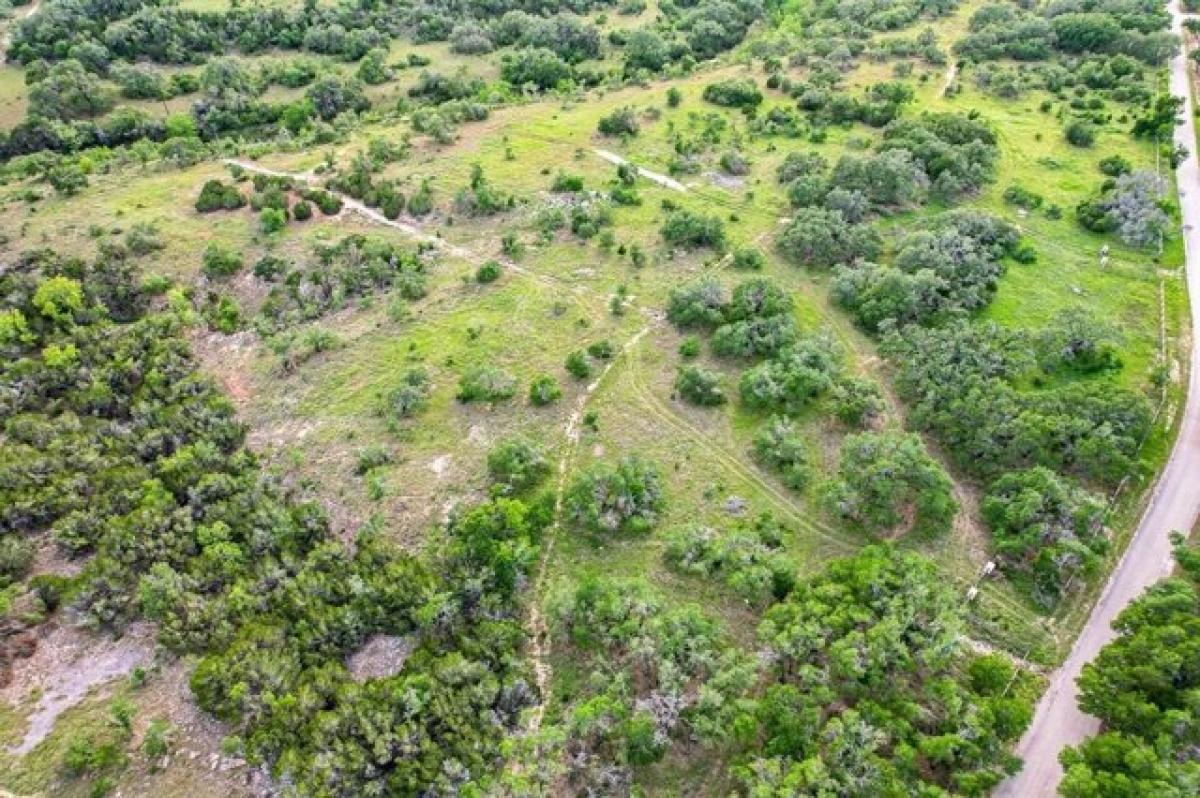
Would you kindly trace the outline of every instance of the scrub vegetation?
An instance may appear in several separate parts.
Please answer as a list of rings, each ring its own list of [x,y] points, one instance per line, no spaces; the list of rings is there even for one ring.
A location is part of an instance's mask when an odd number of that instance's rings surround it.
[[[986,795],[1021,763],[1012,752],[1042,689],[1128,539],[1141,501],[1169,447],[1184,380],[1182,251],[1169,145],[1180,105],[1165,93],[1165,63],[1179,45],[1158,2],[583,0],[534,4],[43,0],[2,9],[0,105],[0,742],[27,746],[0,749],[0,788],[22,795],[244,795],[275,787],[299,795]],[[1103,733],[1067,753],[1063,795],[1187,794],[1194,788],[1195,692],[1165,654],[1196,619],[1193,555],[1181,548],[1185,575],[1158,586],[1122,616],[1117,639],[1082,677],[1083,704],[1106,722]],[[146,663],[98,686],[42,729],[30,669],[57,643],[49,629],[70,629],[80,650],[148,628],[156,644]]]

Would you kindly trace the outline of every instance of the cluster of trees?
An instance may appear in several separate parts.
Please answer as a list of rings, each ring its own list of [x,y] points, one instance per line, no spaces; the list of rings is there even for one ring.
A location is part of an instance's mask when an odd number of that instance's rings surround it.
[[[1050,4],[1036,11],[1030,11],[1014,5],[991,3],[983,6],[972,15],[968,27],[969,33],[954,45],[957,55],[977,61],[1007,59],[1026,61],[1045,60],[1057,55],[1064,56],[1096,55],[1127,56],[1152,65],[1163,64],[1178,45],[1178,39],[1169,32],[1169,17],[1164,6],[1150,0],[1123,3],[1116,0],[1098,0],[1094,2]]]
[[[1166,184],[1154,171],[1138,170],[1119,175],[1105,182],[1099,195],[1080,203],[1076,208],[1076,218],[1083,227],[1094,232],[1116,232],[1124,242],[1132,246],[1145,248],[1161,244],[1173,223],[1166,210]]]
[[[810,482],[812,477],[813,455],[797,424],[786,416],[772,416],[754,435],[751,453],[757,462],[777,472],[785,485],[794,490],[803,490]]]
[[[978,189],[993,178],[999,154],[997,135],[988,125],[973,114],[943,113],[925,113],[919,116],[899,119],[885,127],[881,150],[907,150],[923,168],[930,182],[930,189],[935,197],[947,200]]]
[[[505,370],[492,364],[484,363],[468,367],[460,376],[456,397],[461,403],[483,402],[492,403],[510,400],[517,394],[518,388],[517,379]]]
[[[744,372],[739,382],[739,394],[743,404],[752,409],[794,415],[801,412],[829,393],[843,372],[841,350],[829,336],[820,334],[801,338],[771,357]]]
[[[787,416],[797,415],[826,397],[833,414],[850,428],[868,424],[883,411],[881,391],[875,383],[845,373],[840,349],[828,334],[803,335],[796,326],[792,299],[770,280],[755,277],[737,284],[728,298],[722,284],[714,278],[705,278],[670,291],[666,317],[679,328],[711,332],[711,350],[720,357],[756,360],[739,378],[738,394],[745,407],[775,414],[755,435],[752,452],[757,461],[779,474],[787,486],[801,491],[811,482],[811,457],[801,432]],[[691,365],[681,367],[675,390],[695,404],[721,404],[726,400],[718,375]],[[692,339],[697,354],[700,340]]]
[[[427,263],[414,251],[372,236],[352,234],[333,242],[315,244],[312,263],[297,264],[278,255],[266,254],[253,266],[255,276],[271,285],[260,311],[265,330],[277,330],[319,318],[356,300],[393,290],[406,299],[420,299],[426,295]]]
[[[208,142],[226,136],[267,137],[284,128],[294,134],[311,130],[314,140],[329,140],[328,122],[345,111],[361,112],[370,106],[362,87],[391,80],[394,70],[424,61],[416,56],[396,65],[387,63],[388,42],[404,34],[418,42],[448,40],[459,52],[486,53],[497,47],[515,47],[501,58],[501,77],[512,86],[547,90],[562,86],[599,84],[604,75],[580,62],[602,58],[600,30],[578,16],[603,2],[540,3],[536,9],[514,2],[464,7],[441,0],[416,7],[392,1],[364,10],[349,2],[289,9],[231,8],[219,11],[197,11],[138,0],[108,5],[91,0],[65,0],[17,23],[7,55],[25,66],[30,90],[29,118],[0,137],[0,158],[47,150],[63,152],[170,138],[181,125]],[[624,73],[631,78],[667,68],[688,69],[699,59],[709,58],[738,44],[763,10],[758,0],[704,0],[665,8],[657,26],[628,34],[618,31],[609,37],[613,45],[625,49]],[[350,78],[325,70],[309,57],[253,72],[224,53],[256,54],[271,49],[298,50],[360,64]],[[447,105],[445,112],[422,113],[424,124],[447,141],[454,123],[486,116],[486,106],[468,100],[483,87],[474,81],[468,94],[452,98],[412,95]],[[132,108],[120,108],[121,124],[101,120],[115,105],[114,82],[127,99],[164,99],[185,94],[198,94],[189,114],[176,114],[167,123]],[[308,88],[302,99],[279,103],[265,102],[261,96],[269,84]],[[167,77],[141,64],[206,64],[201,72],[183,72]]]
[[[596,533],[643,533],[655,526],[666,502],[665,490],[661,473],[655,464],[634,456],[621,459],[615,466],[597,465],[579,475],[569,488],[564,499],[565,512],[570,520],[581,527]]]
[[[989,323],[973,325],[962,320],[932,329],[905,328],[885,335],[881,349],[897,363],[896,388],[911,405],[910,423],[936,434],[956,461],[970,473],[993,478],[1005,472],[1041,464],[1059,473],[1072,472],[1101,484],[1114,484],[1131,471],[1138,446],[1149,429],[1151,413],[1143,396],[1103,381],[1068,382],[1036,393],[1021,392],[1016,386],[1033,374],[1038,353],[1028,334],[1004,329]]]
[[[188,113],[177,113],[158,120],[142,110],[123,106],[113,110],[114,94],[97,76],[72,57],[44,69],[32,64],[28,69],[31,86],[27,118],[0,137],[0,155],[6,158],[46,151],[70,153],[92,148],[131,145],[144,140],[156,143],[178,138],[177,146],[215,140],[233,134],[249,137],[271,136],[284,129],[293,134],[312,129],[314,140],[327,140],[331,131],[327,123],[345,111],[361,112],[369,106],[361,80],[327,73],[310,81],[302,99],[274,104],[261,98],[271,79],[286,80],[270,72],[253,72],[236,59],[218,58],[208,62],[194,83],[200,92]],[[142,80],[141,73],[124,70],[115,74],[127,76],[127,93],[161,95],[175,89]],[[175,82],[191,90],[194,81]]]
[[[795,98],[800,109],[807,112],[814,123],[821,126],[830,124],[848,126],[856,122],[861,122],[872,127],[881,128],[898,118],[904,106],[910,104],[914,98],[914,89],[905,81],[887,81],[870,85],[861,99],[832,86],[828,87],[811,83],[799,83],[791,85],[788,91]]]
[[[792,300],[771,281],[754,277],[737,285],[727,301],[722,286],[714,279],[709,278],[672,290],[668,301],[667,317],[680,328],[713,330],[711,342],[714,353],[724,357],[769,358],[744,373],[739,384],[740,399],[749,407],[795,413],[829,391],[840,371],[840,353],[832,341],[824,336],[802,337],[795,325]]]
[[[454,513],[436,549],[414,557],[386,543],[367,525],[351,551],[333,537],[321,508],[264,472],[243,445],[243,431],[230,405],[194,367],[179,318],[170,311],[153,313],[130,260],[111,248],[90,264],[44,252],[26,254],[0,278],[4,304],[0,331],[3,383],[24,387],[4,394],[0,443],[0,539],[7,541],[47,534],[69,555],[85,561],[78,576],[43,576],[22,591],[45,612],[69,600],[93,625],[118,629],[140,616],[156,622],[163,645],[199,658],[190,683],[200,706],[229,722],[245,756],[304,794],[387,794],[453,792],[496,777],[501,761],[500,741],[537,694],[523,658],[518,588],[536,556],[538,535],[550,521],[552,501],[498,498]],[[351,677],[344,660],[371,636],[411,635],[414,651],[395,674],[359,683]]]
[[[1003,258],[1023,257],[1018,230],[1006,222],[976,211],[955,211],[938,216],[929,229],[909,233],[900,243],[891,263],[886,265],[863,262],[836,267],[832,289],[833,300],[849,311],[864,328],[876,332],[884,325],[931,324],[959,314],[978,310],[990,303],[1003,270]]]
[[[1182,796],[1195,794],[1200,787],[1200,764],[1194,756],[1200,737],[1196,706],[1200,691],[1200,674],[1194,664],[1200,660],[1200,551],[1176,538],[1176,554],[1180,574],[1155,584],[1120,613],[1113,625],[1118,637],[1104,648],[1094,661],[1085,665],[1079,680],[1080,708],[1102,721],[1102,732],[1061,753],[1065,773],[1058,792],[1067,798],[1113,798],[1126,795]]]
[[[853,557],[832,562],[821,574],[801,580],[775,551],[781,536],[777,525],[766,517],[724,535],[702,527],[683,528],[670,537],[666,557],[673,568],[722,579],[755,602],[776,595],[757,632],[768,657],[751,658],[722,639],[714,623],[693,607],[667,608],[643,582],[588,580],[557,600],[555,634],[580,659],[585,675],[564,711],[566,778],[574,791],[610,794],[629,792],[636,769],[652,765],[684,744],[723,749],[739,791],[751,795],[804,794],[986,794],[1020,763],[1006,750],[1029,723],[1037,684],[1002,655],[971,656],[960,644],[964,620],[957,596],[928,560],[881,546],[869,547]]]
[[[734,737],[743,747],[733,770],[748,795],[841,794],[877,795],[948,794],[984,796],[1020,764],[1007,750],[1029,722],[1037,684],[1002,655],[971,656],[962,648],[963,609],[956,593],[930,561],[886,547],[872,545],[853,557],[834,561],[818,576],[798,581],[787,598],[768,610],[759,628],[759,639],[769,653],[766,685],[733,726]]]
[[[913,531],[922,534],[935,535],[947,532],[958,509],[951,480],[941,467],[927,452],[919,435],[889,431],[860,433],[843,438],[837,475],[826,488],[827,500],[836,513],[873,534]]]
[[[717,105],[745,110],[752,110],[761,104],[764,98],[753,79],[747,78],[731,78],[706,85],[701,96],[706,101]]]
[[[1019,581],[1026,581],[1025,590],[1044,606],[1053,606],[1067,589],[1073,579],[1095,574],[1109,546],[1103,525],[1105,509],[1101,501],[1043,466],[1004,474],[990,485],[981,507],[983,517],[992,531],[994,551],[1004,571]]]
[[[555,633],[563,647],[571,650],[585,677],[564,711],[563,727],[567,782],[575,794],[619,795],[631,792],[635,769],[657,763],[673,748],[698,743],[710,748],[730,739],[730,728],[739,712],[739,697],[750,691],[757,678],[755,659],[725,639],[717,623],[694,606],[668,607],[644,581],[588,578],[558,600],[553,612]]]
[[[910,405],[909,424],[934,434],[954,461],[968,473],[988,481],[996,501],[989,520],[1002,564],[1026,583],[1037,603],[1052,607],[1074,575],[1087,573],[1107,546],[1090,502],[1070,481],[1068,474],[1099,485],[1114,485],[1133,470],[1140,445],[1150,428],[1152,414],[1144,396],[1106,381],[1070,381],[1036,392],[1027,392],[1018,387],[1037,373],[1037,362],[1058,364],[1063,353],[1095,351],[1084,328],[1068,319],[1062,324],[1070,334],[1051,331],[1037,336],[959,320],[936,328],[906,327],[886,333],[881,349],[897,366],[896,389]]]
[[[722,323],[715,328],[711,341],[713,352],[719,356],[749,358],[774,356],[795,342],[799,334],[796,328],[792,298],[773,283],[759,277],[742,282],[733,288],[730,302],[722,307]]]
[[[670,212],[661,229],[662,238],[669,244],[686,249],[692,249],[706,247],[722,251],[725,244],[725,232],[723,223],[718,217],[699,213],[685,209],[675,209]]]
[[[951,13],[959,6],[958,0],[901,0],[897,3],[886,0],[826,0],[816,4],[808,13],[818,19],[833,19],[850,21],[869,30],[886,31],[902,29],[922,18],[936,19]]]
[[[790,202],[795,208],[817,210],[840,214],[845,223],[860,224],[871,211],[899,209],[917,204],[925,198],[930,183],[923,169],[907,150],[890,150],[871,156],[843,155],[831,172],[823,156],[812,152],[791,152],[778,169],[776,178],[786,187]],[[814,224],[819,216],[807,215],[809,225]]]
[[[763,513],[750,522],[738,524],[730,530],[718,530],[699,524],[693,524],[668,532],[663,556],[668,565],[680,572],[719,579],[745,601],[760,606],[772,600],[781,600],[787,596],[795,582],[794,568],[782,549],[786,531],[770,513]]]
[[[931,196],[949,200],[966,191],[977,189],[992,177],[998,155],[996,136],[984,123],[963,115],[947,113],[900,119],[887,125],[878,154],[866,158],[845,154],[829,174],[826,159],[815,153],[795,152],[788,155],[776,174],[781,184],[787,186],[789,198],[798,211],[777,238],[777,246],[785,257],[798,264],[827,268],[875,258],[882,246],[878,234],[865,222],[867,213],[919,204]]]

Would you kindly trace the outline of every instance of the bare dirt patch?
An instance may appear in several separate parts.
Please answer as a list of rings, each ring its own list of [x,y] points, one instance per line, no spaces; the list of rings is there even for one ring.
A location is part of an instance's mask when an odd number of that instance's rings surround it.
[[[169,726],[170,752],[155,761],[148,761],[143,757],[135,757],[128,772],[122,776],[120,794],[131,796],[186,796],[190,798],[237,798],[274,795],[277,791],[261,770],[251,767],[240,757],[223,754],[220,749],[222,739],[231,732],[226,725],[204,712],[194,703],[188,684],[192,664],[184,660],[175,660],[155,673],[137,693],[139,710],[134,730],[133,748],[140,749],[147,728],[152,720],[165,720]]]
[[[120,638],[115,639],[91,634],[72,626],[57,624],[46,627],[32,656],[15,664],[11,683],[0,692],[0,699],[14,705],[24,705],[37,696],[27,720],[28,725],[22,740],[8,751],[18,755],[25,755],[43,741],[53,728],[59,715],[79,703],[94,688],[131,672],[134,667],[149,663],[153,649],[153,633],[149,624],[135,624]]]
[[[192,345],[193,352],[205,372],[214,376],[226,392],[234,401],[239,410],[244,409],[254,397],[249,377],[251,363],[255,352],[257,337],[253,332],[244,331],[231,335],[227,335],[215,332],[193,336]]]
[[[404,663],[415,647],[414,638],[388,635],[375,635],[349,657],[347,666],[352,676],[360,682],[376,678],[383,678],[394,675],[403,667]]]

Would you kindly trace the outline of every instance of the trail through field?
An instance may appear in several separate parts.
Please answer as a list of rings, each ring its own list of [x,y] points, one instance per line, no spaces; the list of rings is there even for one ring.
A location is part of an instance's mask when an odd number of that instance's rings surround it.
[[[1054,796],[1063,772],[1058,756],[1063,747],[1077,745],[1100,729],[1100,721],[1079,709],[1077,679],[1085,666],[1117,635],[1111,625],[1119,613],[1152,584],[1168,574],[1173,564],[1169,535],[1174,531],[1190,532],[1200,514],[1200,493],[1194,481],[1200,470],[1200,351],[1195,344],[1200,340],[1200,229],[1186,223],[1182,231],[1188,292],[1191,299],[1192,346],[1187,397],[1176,443],[1151,495],[1140,523],[1066,660],[1054,674],[1036,710],[1033,721],[1015,750],[1024,761],[1023,770],[996,789],[998,798],[1033,798]],[[1175,128],[1175,143],[1189,153],[1175,171],[1183,220],[1200,220],[1200,167],[1197,160],[1193,105],[1190,88],[1189,58],[1180,50],[1170,62],[1170,93],[1184,99],[1180,125]],[[1181,36],[1184,18],[1179,0],[1170,2],[1174,34]]]
[[[664,187],[683,193],[687,193],[688,189],[685,185],[670,177],[644,168],[639,166],[635,166],[639,175]],[[615,165],[632,165],[630,161],[619,155],[610,151],[602,149],[593,149],[594,153],[601,158]]]
[[[691,440],[708,455],[748,483],[759,489],[777,509],[803,529],[812,533],[846,552],[854,551],[855,546],[847,537],[838,533],[829,526],[805,513],[795,503],[793,499],[756,473],[753,468],[743,463],[739,457],[712,441],[711,436],[697,428],[656,397],[641,376],[640,359],[635,355],[632,359],[631,386],[643,407],[663,423]]]
[[[947,69],[946,75],[943,86],[943,95],[945,95],[951,88],[953,86],[958,73],[958,65],[957,61],[952,61]]]
[[[416,240],[433,245],[465,260],[475,260],[478,256],[469,250],[455,245],[435,235],[429,234],[415,224],[396,220],[389,219],[380,212],[349,196],[327,188],[323,189],[341,201],[345,209],[358,214],[378,224],[396,229]],[[272,177],[284,178],[306,183],[312,182],[312,173],[293,173],[270,169],[248,161],[229,159],[224,162],[248,171]]]
[[[545,575],[557,535],[562,525],[563,504],[567,479],[577,453],[582,419],[588,403],[597,389],[620,359],[629,355],[651,328],[653,321],[645,325],[624,344],[619,354],[609,362],[593,382],[589,384],[576,402],[564,428],[565,449],[558,463],[553,522],[548,530],[539,560],[538,569],[531,586],[531,597],[527,622],[530,640],[530,655],[540,696],[539,702],[528,715],[525,735],[532,736],[540,732],[551,673],[549,664],[550,644],[549,631],[542,608],[541,591],[544,587]],[[514,758],[513,766],[518,768],[519,764]]]
[[[427,232],[415,223],[390,219],[377,210],[352,197],[331,189],[322,187],[328,193],[341,201],[345,210],[355,213],[376,224],[398,230],[416,241],[428,244],[459,259],[478,265],[493,259],[505,269],[530,278],[549,287],[560,289],[566,284],[555,277],[526,269],[510,259],[500,256],[488,258],[470,249],[451,243],[440,237]],[[288,179],[307,184],[314,180],[311,172],[295,173],[271,169],[252,162],[236,159],[225,159],[226,164],[239,167],[247,171],[268,176]]]

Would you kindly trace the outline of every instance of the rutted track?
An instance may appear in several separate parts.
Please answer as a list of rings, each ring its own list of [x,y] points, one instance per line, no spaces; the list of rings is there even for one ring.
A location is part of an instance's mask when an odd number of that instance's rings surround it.
[[[791,499],[723,448],[712,443],[707,435],[676,414],[659,400],[640,377],[642,372],[640,356],[635,353],[631,359],[630,383],[640,403],[661,421],[699,445],[705,452],[741,478],[763,492],[775,506],[799,526],[847,552],[853,551],[856,547],[847,537],[839,535],[826,525],[811,518],[800,511]]]
[[[530,635],[530,656],[533,663],[535,678],[542,699],[531,711],[526,724],[526,734],[532,736],[540,731],[549,686],[550,670],[548,659],[550,651],[549,632],[542,609],[541,595],[547,566],[552,556],[555,541],[562,524],[563,503],[568,475],[574,466],[580,436],[579,427],[588,403],[620,358],[628,357],[652,326],[648,322],[625,343],[617,357],[613,358],[587,387],[578,399],[564,429],[565,449],[558,463],[553,523],[547,532],[540,556],[537,571],[532,582],[527,623]],[[520,764],[514,759],[514,767]]]

